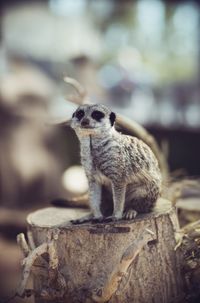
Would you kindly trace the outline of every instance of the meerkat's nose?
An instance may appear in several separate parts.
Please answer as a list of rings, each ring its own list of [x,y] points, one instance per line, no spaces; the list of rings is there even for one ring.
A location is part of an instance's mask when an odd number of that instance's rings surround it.
[[[88,120],[90,119],[84,118],[81,123],[81,126],[88,126],[90,121]]]

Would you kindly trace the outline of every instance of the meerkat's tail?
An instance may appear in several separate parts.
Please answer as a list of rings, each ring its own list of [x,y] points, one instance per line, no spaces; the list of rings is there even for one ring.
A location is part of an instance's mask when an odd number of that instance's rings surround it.
[[[50,204],[54,205],[52,206],[67,208],[80,208],[89,209],[88,195],[87,197],[82,196],[80,197],[75,199],[71,199],[57,198],[51,201]]]

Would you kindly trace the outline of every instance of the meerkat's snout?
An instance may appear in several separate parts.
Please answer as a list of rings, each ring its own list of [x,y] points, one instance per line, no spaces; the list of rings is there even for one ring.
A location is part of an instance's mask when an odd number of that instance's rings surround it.
[[[81,125],[82,127],[86,127],[90,125],[90,122],[88,118],[84,118],[83,120],[82,118]]]

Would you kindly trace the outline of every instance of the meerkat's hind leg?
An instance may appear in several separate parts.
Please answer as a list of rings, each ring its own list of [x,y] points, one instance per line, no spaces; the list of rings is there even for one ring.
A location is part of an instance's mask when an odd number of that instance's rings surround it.
[[[125,210],[132,210],[132,209],[139,213],[148,213],[152,211],[153,211],[156,202],[159,195],[159,189],[155,182],[150,182],[152,183],[147,183],[139,186],[137,187],[133,187],[129,186],[126,195],[126,199]]]

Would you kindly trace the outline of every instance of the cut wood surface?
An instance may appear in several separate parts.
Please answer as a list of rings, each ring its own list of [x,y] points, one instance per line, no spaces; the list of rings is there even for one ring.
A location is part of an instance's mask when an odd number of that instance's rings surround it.
[[[78,303],[101,302],[122,303],[128,302],[145,303],[149,302],[160,303],[181,302],[182,294],[181,260],[179,252],[175,250],[175,232],[179,229],[176,214],[169,201],[160,199],[156,210],[149,214],[138,216],[135,220],[104,223],[88,223],[73,225],[68,221],[84,216],[88,211],[80,209],[67,209],[53,207],[42,209],[30,214],[27,219],[29,235],[27,244],[23,235],[19,235],[18,242],[25,254],[22,281],[17,293],[22,295],[25,291],[30,272],[33,274],[35,301],[39,303],[54,302]]]

